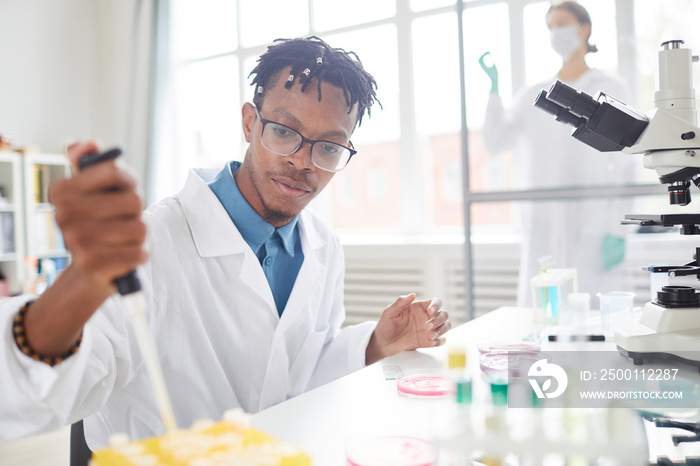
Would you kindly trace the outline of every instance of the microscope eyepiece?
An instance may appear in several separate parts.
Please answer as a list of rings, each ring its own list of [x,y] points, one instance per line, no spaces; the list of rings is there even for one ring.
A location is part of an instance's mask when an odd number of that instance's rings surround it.
[[[581,91],[575,89],[562,82],[557,80],[551,87],[548,93],[549,99],[566,108],[575,115],[590,120],[597,111],[601,104],[591,96]]]
[[[535,99],[534,104],[537,107],[555,116],[557,121],[576,127],[577,126],[584,122],[584,120],[568,111],[568,110],[549,99],[546,91],[542,90]]]
[[[534,103],[535,106],[556,116],[556,120],[576,127],[570,134],[575,138],[602,152],[619,151],[626,147],[632,146],[638,139],[648,124],[648,118],[603,92],[599,92],[593,97],[566,84],[557,80],[548,91],[541,90]]]

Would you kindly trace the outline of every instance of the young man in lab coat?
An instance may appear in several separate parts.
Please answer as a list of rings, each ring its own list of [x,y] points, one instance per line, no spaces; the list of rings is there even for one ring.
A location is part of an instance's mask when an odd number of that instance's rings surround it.
[[[41,297],[20,296],[0,302],[0,329],[4,336],[0,359],[0,437],[12,438],[52,429],[84,419],[87,442],[93,450],[105,446],[111,433],[126,432],[134,438],[163,434],[164,428],[132,324],[112,281],[138,266],[148,307],[148,317],[178,424],[182,428],[201,418],[219,419],[224,411],[237,406],[254,413],[400,351],[441,345],[450,323],[439,299],[416,301],[413,294],[399,298],[385,309],[378,322],[340,328],[343,321],[343,252],[337,237],[323,221],[305,207],[347,162],[354,151],[349,138],[375,99],[375,81],[353,57],[314,38],[277,42],[261,58],[254,71],[255,99],[242,107],[243,130],[249,146],[242,163],[230,162],[221,171],[193,170],[181,192],[142,211],[134,180],[113,161],[96,164],[51,187],[57,222],[73,258],[70,265]],[[74,166],[84,154],[99,150],[93,142],[72,145],[67,153]]]

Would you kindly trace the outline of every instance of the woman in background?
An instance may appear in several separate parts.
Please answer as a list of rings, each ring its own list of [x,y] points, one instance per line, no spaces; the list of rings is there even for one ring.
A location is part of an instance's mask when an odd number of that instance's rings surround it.
[[[570,136],[572,127],[554,121],[551,115],[533,106],[534,99],[542,89],[548,90],[555,80],[560,80],[572,87],[593,96],[599,90],[624,102],[629,97],[624,84],[619,78],[589,67],[586,62],[586,54],[597,52],[597,47],[589,43],[592,27],[591,18],[584,7],[573,1],[564,1],[550,7],[545,16],[552,48],[561,56],[562,66],[555,75],[540,83],[520,91],[514,98],[512,108],[505,109],[498,91],[498,73],[496,67],[484,61],[489,51],[478,60],[492,82],[483,130],[483,135],[487,149],[494,155],[514,148],[516,189],[625,184],[633,182],[634,166],[640,161],[633,156],[620,153],[601,153]],[[539,258],[550,255],[557,267],[578,269],[578,291],[592,293],[609,291],[622,286],[620,274],[613,270],[624,258],[624,235],[627,230],[619,224],[626,213],[630,213],[632,202],[628,199],[607,199],[520,202],[522,244],[518,292],[518,306],[532,306],[529,280],[539,272]]]

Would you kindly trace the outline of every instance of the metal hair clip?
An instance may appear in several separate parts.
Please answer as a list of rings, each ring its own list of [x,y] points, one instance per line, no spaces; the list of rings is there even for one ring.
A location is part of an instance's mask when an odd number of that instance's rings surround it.
[[[287,81],[284,86],[287,89],[291,88],[292,84],[293,86],[294,79],[294,75],[290,73],[290,74],[288,77]]]
[[[317,65],[322,65],[323,62],[322,57],[317,57],[316,62]]]
[[[308,68],[306,68],[302,73],[306,76],[308,77],[310,73],[311,70]]]
[[[262,94],[263,92],[263,87],[259,85],[257,88],[257,92],[258,94]]]

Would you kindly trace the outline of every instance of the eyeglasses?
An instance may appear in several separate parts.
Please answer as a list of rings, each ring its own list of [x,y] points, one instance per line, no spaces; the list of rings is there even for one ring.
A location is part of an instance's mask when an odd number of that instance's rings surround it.
[[[261,117],[256,107],[256,115],[263,125],[261,133],[261,142],[264,148],[280,156],[287,156],[296,153],[301,147],[304,142],[310,144],[310,151],[312,163],[320,169],[332,172],[339,172],[348,164],[352,156],[358,153],[354,148],[323,140],[311,140],[305,137],[295,130],[289,127]]]

